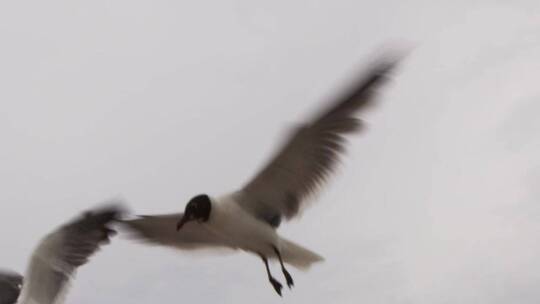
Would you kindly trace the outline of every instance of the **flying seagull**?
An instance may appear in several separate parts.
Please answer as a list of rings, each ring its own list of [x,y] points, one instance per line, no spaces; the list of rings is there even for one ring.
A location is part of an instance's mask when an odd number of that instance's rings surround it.
[[[277,258],[289,289],[295,284],[284,264],[288,264],[300,269],[305,269],[314,263],[324,259],[319,255],[279,236],[276,231],[283,219],[289,220],[298,215],[309,196],[314,194],[327,179],[335,167],[340,155],[344,150],[345,135],[361,130],[362,123],[355,115],[373,103],[376,91],[385,81],[397,61],[391,60],[377,62],[346,94],[329,104],[328,108],[312,119],[295,128],[279,151],[261,171],[240,190],[220,197],[212,197],[206,194],[197,195],[188,202],[183,213],[140,217],[125,222],[138,237],[147,243],[169,246],[180,249],[194,249],[219,246],[244,250],[258,255],[264,263],[269,280],[276,292],[281,296],[282,284],[272,276],[268,264],[268,259]]]
[[[73,221],[62,226],[44,237],[33,253],[23,282],[22,276],[12,273],[0,272],[0,304],[59,304],[63,302],[63,296],[71,279],[73,278],[78,267],[86,263],[90,257],[104,244],[109,242],[110,237],[115,233],[108,225],[117,220],[121,212],[119,206],[110,206],[87,212]]]
[[[16,303],[18,297],[22,286],[22,281],[23,277],[16,273],[9,271],[0,271],[0,304],[11,304]]]

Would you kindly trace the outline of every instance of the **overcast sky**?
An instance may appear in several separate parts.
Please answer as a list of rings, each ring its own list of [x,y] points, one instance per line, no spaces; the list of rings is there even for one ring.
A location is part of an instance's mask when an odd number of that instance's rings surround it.
[[[240,187],[268,158],[288,126],[308,116],[389,45],[407,46],[411,51],[380,99],[380,105],[364,115],[370,130],[351,139],[347,155],[333,180],[301,218],[279,228],[281,233],[327,258],[306,273],[290,269],[297,285],[280,300],[268,282],[262,262],[256,257],[240,252],[228,255],[186,254],[155,247],[144,247],[119,237],[80,270],[66,303],[388,303],[540,303],[540,281],[540,189],[540,4],[536,1],[247,1],[165,1],[161,0],[61,1],[0,1],[0,185],[0,238],[0,267],[24,272],[29,254],[42,236],[81,211],[112,198],[125,199],[136,214],[178,212],[192,196],[201,192],[217,195]]]

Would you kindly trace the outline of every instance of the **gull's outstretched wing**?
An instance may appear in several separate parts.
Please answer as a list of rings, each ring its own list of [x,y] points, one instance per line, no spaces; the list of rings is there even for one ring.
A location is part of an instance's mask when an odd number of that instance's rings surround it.
[[[62,302],[64,293],[68,284],[79,266],[85,264],[88,260],[103,244],[108,243],[110,237],[115,233],[107,226],[119,218],[120,208],[112,206],[97,210],[86,212],[79,218],[57,229],[45,237],[34,252],[31,258],[22,289],[21,304],[57,304]]]
[[[314,119],[294,129],[285,144],[268,164],[241,190],[237,194],[237,200],[244,209],[275,227],[279,225],[282,217],[289,219],[298,213],[305,198],[316,191],[325,181],[334,168],[339,156],[344,150],[344,135],[361,129],[362,123],[355,115],[373,102],[376,91],[386,79],[395,64],[395,60],[378,63],[359,80],[351,90],[333,102],[330,107],[321,113]]]
[[[207,228],[204,224],[200,224],[196,222],[189,222],[178,232],[176,227],[179,220],[184,216],[181,212],[175,214],[171,214],[148,216],[143,216],[136,219],[123,221],[130,231],[134,233],[135,238],[151,244],[160,245],[182,249],[197,249],[203,247],[227,247],[234,248],[234,246],[230,246],[226,240],[217,235]]]
[[[14,304],[16,303],[20,293],[22,285],[23,277],[16,273],[10,272],[0,271],[0,304]]]

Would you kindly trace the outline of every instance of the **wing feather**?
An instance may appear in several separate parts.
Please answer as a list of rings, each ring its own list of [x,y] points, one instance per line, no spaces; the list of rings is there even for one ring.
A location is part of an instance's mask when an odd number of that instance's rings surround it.
[[[188,222],[181,230],[177,231],[176,227],[177,223],[182,217],[182,213],[146,216],[131,220],[127,220],[123,222],[133,234],[135,238],[146,243],[170,247],[174,247],[178,249],[197,249],[203,247],[229,247],[224,240],[207,229],[202,225],[195,222]]]
[[[394,66],[396,61],[384,61],[377,64],[363,77],[356,84],[350,91],[339,98],[312,120],[299,126],[292,131],[284,145],[265,167],[242,189],[237,194],[237,200],[244,209],[273,226],[278,226],[282,216],[289,219],[298,214],[304,202],[308,196],[314,194],[326,181],[335,168],[340,156],[345,150],[345,135],[361,129],[362,121],[355,117],[357,113],[373,103],[376,89],[380,87]]]
[[[35,303],[44,304],[61,303],[69,282],[75,274],[77,268],[87,263],[89,258],[104,244],[109,242],[109,238],[115,233],[107,226],[117,219],[120,213],[120,208],[111,206],[99,210],[88,212],[81,217],[55,230],[44,238],[32,255],[23,287],[21,298],[23,303]]]

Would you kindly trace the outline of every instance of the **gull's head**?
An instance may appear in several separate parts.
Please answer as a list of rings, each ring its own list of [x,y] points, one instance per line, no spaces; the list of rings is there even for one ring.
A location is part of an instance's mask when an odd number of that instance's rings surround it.
[[[208,221],[210,215],[211,209],[211,201],[208,195],[204,194],[196,196],[190,200],[186,206],[183,217],[179,221],[177,225],[177,230],[180,230],[184,224],[190,221],[196,220],[199,222],[204,222]]]

